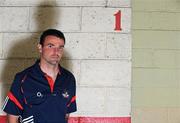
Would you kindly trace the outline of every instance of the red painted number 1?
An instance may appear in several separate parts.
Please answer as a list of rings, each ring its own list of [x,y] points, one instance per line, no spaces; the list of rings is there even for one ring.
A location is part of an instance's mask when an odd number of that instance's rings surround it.
[[[119,10],[115,15],[114,13],[115,19],[115,29],[113,30],[120,31],[122,30],[121,25],[121,11]]]

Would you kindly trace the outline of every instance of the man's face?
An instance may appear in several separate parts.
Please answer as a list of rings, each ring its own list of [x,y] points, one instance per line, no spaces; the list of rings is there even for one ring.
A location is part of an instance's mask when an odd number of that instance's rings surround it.
[[[40,60],[44,63],[46,63],[52,65],[57,65],[59,62],[63,54],[64,44],[64,40],[59,38],[55,36],[50,36],[52,35],[46,37],[43,45],[40,45],[38,46],[40,54],[41,54]]]

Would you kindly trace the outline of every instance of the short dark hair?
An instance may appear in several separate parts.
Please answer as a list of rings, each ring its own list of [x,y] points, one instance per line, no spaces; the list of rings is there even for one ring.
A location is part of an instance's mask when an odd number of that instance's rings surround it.
[[[39,43],[42,45],[43,45],[46,37],[50,35],[55,36],[59,38],[64,40],[64,45],[65,43],[65,38],[64,34],[60,31],[55,29],[48,29],[46,30],[41,34]]]

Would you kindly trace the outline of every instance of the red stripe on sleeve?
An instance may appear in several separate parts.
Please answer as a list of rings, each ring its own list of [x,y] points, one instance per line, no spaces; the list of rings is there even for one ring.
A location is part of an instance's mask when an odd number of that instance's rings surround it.
[[[71,103],[75,102],[76,98],[76,96],[73,96],[71,99],[70,103],[66,106],[69,107]]]
[[[8,94],[9,99],[15,103],[22,111],[23,109],[23,108],[19,101],[18,101],[14,95],[10,92]]]

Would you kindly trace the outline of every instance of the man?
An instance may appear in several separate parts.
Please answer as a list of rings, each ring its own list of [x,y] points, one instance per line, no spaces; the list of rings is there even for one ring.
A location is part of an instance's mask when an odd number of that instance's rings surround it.
[[[3,109],[7,114],[8,118],[8,123],[19,123],[17,122],[26,123],[67,123],[67,118],[71,112],[76,112],[76,98],[75,94],[76,90],[75,79],[72,73],[71,73],[59,65],[60,59],[62,58],[65,42],[65,38],[63,33],[57,30],[53,29],[48,29],[41,34],[39,45],[38,43],[38,48],[40,55],[40,60],[37,60],[35,64],[19,73],[17,73],[13,82],[10,90],[4,104]]]

